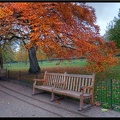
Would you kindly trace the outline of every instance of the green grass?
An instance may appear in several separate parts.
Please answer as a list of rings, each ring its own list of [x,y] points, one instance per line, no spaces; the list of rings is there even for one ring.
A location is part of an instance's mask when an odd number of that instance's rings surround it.
[[[74,73],[80,74],[83,73],[83,70],[82,70],[87,63],[86,60],[71,60],[71,62],[70,62],[66,60],[65,60],[58,65],[55,65],[59,62],[57,61],[51,61],[53,62],[47,61],[39,62],[39,65],[43,73],[46,70],[53,72],[56,68],[56,72],[61,72],[59,71],[63,72]],[[99,73],[96,74],[96,79],[100,80],[107,79],[108,79],[108,80],[112,78],[115,79],[119,79],[120,81],[120,64],[111,68],[109,68],[103,72]],[[8,64],[4,64],[4,68],[7,68],[8,70],[17,71],[28,71],[29,67],[29,61],[27,65],[25,64],[27,63],[20,62],[18,63],[11,63],[11,66],[8,66]],[[87,72],[86,73],[87,75]]]
[[[70,62],[66,60],[65,60],[58,65],[55,65],[60,61],[50,61],[52,62],[48,61],[45,61],[41,62],[43,63],[39,62],[39,67],[40,65],[41,69],[55,67],[76,67],[74,66],[78,67],[82,67],[86,65],[86,63],[87,65],[86,60],[73,60]],[[28,70],[29,68],[29,62],[26,66],[26,63],[20,62],[18,63],[11,63],[11,66],[8,66],[8,64],[4,64],[4,68],[7,68],[9,70]]]

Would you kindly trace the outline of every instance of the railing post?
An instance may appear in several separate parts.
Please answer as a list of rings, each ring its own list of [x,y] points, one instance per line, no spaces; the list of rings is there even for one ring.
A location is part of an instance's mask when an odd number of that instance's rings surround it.
[[[8,71],[8,76],[7,76],[9,80],[9,69]]]
[[[19,71],[19,80],[21,84],[21,71]]]
[[[36,73],[36,80],[38,77],[38,73]]]
[[[112,79],[110,79],[110,98],[111,104],[110,102],[111,106],[111,110],[113,108],[112,105],[112,93],[113,95],[112,90]]]

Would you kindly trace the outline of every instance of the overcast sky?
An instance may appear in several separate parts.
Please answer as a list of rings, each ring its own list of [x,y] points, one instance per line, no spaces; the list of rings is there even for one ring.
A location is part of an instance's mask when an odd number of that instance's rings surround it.
[[[88,2],[90,3],[85,3],[91,6],[95,9],[96,13],[97,20],[96,24],[99,25],[101,30],[100,29],[100,34],[103,35],[104,35],[106,28],[106,27],[110,21],[111,21],[115,18],[113,17],[118,17],[118,13],[120,6],[120,2]]]

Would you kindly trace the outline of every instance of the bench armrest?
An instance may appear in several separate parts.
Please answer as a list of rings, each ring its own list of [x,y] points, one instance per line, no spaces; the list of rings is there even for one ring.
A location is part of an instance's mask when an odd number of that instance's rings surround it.
[[[44,82],[44,79],[33,79],[34,81],[33,85],[36,85],[37,82]]]
[[[94,90],[93,89],[93,87],[91,86],[80,86],[80,91],[81,89],[82,94],[84,94],[85,89],[90,89],[90,91]],[[90,93],[91,93],[91,92],[90,92]]]

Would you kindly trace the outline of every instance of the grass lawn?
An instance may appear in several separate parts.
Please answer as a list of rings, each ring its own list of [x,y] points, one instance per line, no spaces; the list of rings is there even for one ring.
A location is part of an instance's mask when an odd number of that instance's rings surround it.
[[[48,61],[45,61],[41,62],[43,63],[39,62],[39,67],[40,65],[41,69],[43,68],[44,70],[44,68],[59,67],[73,67],[77,66],[78,67],[82,67],[86,65],[86,63],[87,65],[86,60],[73,60],[69,62],[70,61],[65,60],[58,65],[55,65],[60,61],[50,61],[52,62]],[[28,70],[29,68],[29,61],[27,65],[25,64],[27,63],[20,62],[18,63],[11,63],[10,67],[9,64],[4,64],[4,68],[7,68],[9,70]]]
[[[70,62],[66,60],[65,60],[58,65],[55,65],[59,62],[57,61],[51,61],[53,62],[47,61],[39,62],[39,65],[42,71],[44,72],[46,70],[51,71],[49,70],[53,71],[52,70],[54,71],[56,68],[56,72],[60,72],[62,69],[63,71],[61,72],[66,72],[71,73],[81,74],[82,72],[80,68],[85,68],[83,67],[87,64],[86,60],[71,60],[71,62]],[[105,79],[119,79],[120,81],[120,65],[119,65],[112,67],[105,71],[100,73],[96,73],[96,79],[99,79],[97,80],[102,79],[100,80]],[[18,62],[20,63],[11,63],[10,67],[8,64],[4,64],[4,68],[7,68],[8,70],[17,71],[28,71],[29,67],[29,61],[27,64],[22,62]]]

